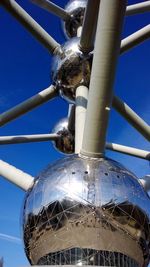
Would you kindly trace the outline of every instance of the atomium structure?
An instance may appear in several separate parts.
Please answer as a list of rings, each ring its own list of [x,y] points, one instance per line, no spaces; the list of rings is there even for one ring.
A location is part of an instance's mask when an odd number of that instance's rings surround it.
[[[51,73],[53,84],[46,89],[15,107],[1,114],[0,121],[1,126],[15,119],[25,113],[55,97],[62,97],[69,105],[68,117],[64,118],[55,124],[51,134],[18,136],[8,136],[0,137],[0,144],[26,143],[40,141],[52,141],[56,149],[67,156],[50,165],[35,178],[0,160],[0,174],[21,188],[26,191],[22,217],[24,245],[27,257],[31,265],[58,265],[140,267],[148,266],[150,259],[150,198],[148,194],[150,187],[150,179],[149,175],[139,180],[134,174],[119,163],[105,156],[105,150],[107,149],[150,160],[150,152],[134,148],[106,142],[106,136],[110,111],[112,106],[137,130],[148,140],[150,140],[150,126],[141,118],[123,101],[113,94],[113,90],[117,61],[120,55],[146,40],[150,37],[150,29],[149,25],[132,34],[121,41],[121,34],[123,30],[124,17],[127,16],[150,11],[150,1],[127,6],[127,0],[70,0],[64,9],[47,0],[32,0],[33,3],[53,13],[62,19],[62,25],[67,41],[60,46],[15,0],[2,0],[1,5],[10,13],[53,54]]]

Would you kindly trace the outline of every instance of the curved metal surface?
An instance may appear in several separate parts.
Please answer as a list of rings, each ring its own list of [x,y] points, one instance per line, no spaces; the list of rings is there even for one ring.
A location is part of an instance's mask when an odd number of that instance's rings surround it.
[[[148,265],[149,257],[150,231],[149,225],[150,221],[150,199],[134,175],[117,162],[109,159],[85,159],[75,156],[59,160],[54,164],[47,167],[38,177],[32,189],[27,193],[24,205],[23,218],[23,227],[25,250],[28,258],[31,264],[56,265],[90,265],[135,267]]]
[[[82,27],[85,10],[87,4],[87,0],[73,0],[69,1],[65,8],[65,11],[71,16],[64,22],[63,22],[62,26],[65,36],[68,38],[76,37],[78,34],[78,30],[81,26]]]
[[[74,152],[75,147],[75,143],[74,138],[75,140],[74,133],[68,129],[69,123],[68,118],[63,118],[55,125],[53,130],[52,131],[52,132],[57,134],[61,136],[62,137],[53,141],[54,146],[58,151],[63,153],[66,154],[73,154]]]
[[[79,38],[75,37],[68,41],[63,45],[61,50],[63,51],[62,56],[54,56],[52,66],[52,77],[53,81],[56,86],[56,88],[60,90],[60,92],[61,96],[70,102],[74,103],[75,99],[75,95],[76,89],[78,86],[83,85],[88,87],[89,86],[91,70],[92,61],[93,55],[92,53],[84,54],[80,51],[79,46]]]

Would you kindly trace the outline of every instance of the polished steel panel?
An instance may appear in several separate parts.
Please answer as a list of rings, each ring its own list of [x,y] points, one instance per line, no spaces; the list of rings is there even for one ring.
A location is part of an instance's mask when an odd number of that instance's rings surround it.
[[[91,53],[85,54],[80,51],[79,46],[79,38],[72,38],[72,39],[68,41],[63,45],[61,47],[62,53],[61,57],[57,55],[53,57],[52,68],[52,78],[53,82],[56,86],[57,89],[59,89],[61,96],[70,102],[74,102],[75,100],[75,96],[76,88],[80,86],[81,85],[89,86],[90,77],[93,54]]]
[[[67,265],[71,264],[76,265],[90,265],[135,267],[148,266],[149,259],[150,239],[150,198],[134,175],[120,164],[110,159],[95,159],[81,158],[75,155],[68,158],[64,158],[49,166],[37,177],[35,184],[31,190],[27,193],[24,205],[23,218],[23,227],[25,250],[30,263],[34,264],[55,265]]]

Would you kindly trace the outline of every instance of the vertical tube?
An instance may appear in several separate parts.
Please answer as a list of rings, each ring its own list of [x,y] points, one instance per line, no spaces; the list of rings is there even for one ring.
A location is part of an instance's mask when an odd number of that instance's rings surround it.
[[[80,152],[82,144],[84,128],[86,113],[87,106],[88,92],[88,88],[85,86],[79,86],[76,91],[76,103],[75,120],[75,153],[78,154]]]
[[[85,86],[80,86],[76,89],[76,93],[75,110],[75,153],[77,154],[80,152],[82,144],[83,136],[85,121],[87,106],[88,92],[88,88]],[[77,37],[80,37],[82,32],[82,27],[79,27],[77,31]]]
[[[106,0],[101,0],[101,5],[100,5],[96,37],[94,55],[93,62],[90,85],[88,102],[86,119],[84,131],[83,142],[81,152],[82,155],[96,158],[104,156],[105,144],[108,122],[113,93],[113,86],[115,77],[117,61],[119,55],[120,49],[120,44],[123,21],[125,13],[126,7],[126,0],[112,0],[114,1]]]
[[[81,37],[82,30],[82,26],[80,26],[77,30],[77,37]]]
[[[98,15],[99,10],[100,0],[88,0],[87,3],[87,4],[84,17],[82,30],[80,42],[80,45],[79,45],[82,52],[87,53],[93,50],[94,46],[95,36],[97,23]]]

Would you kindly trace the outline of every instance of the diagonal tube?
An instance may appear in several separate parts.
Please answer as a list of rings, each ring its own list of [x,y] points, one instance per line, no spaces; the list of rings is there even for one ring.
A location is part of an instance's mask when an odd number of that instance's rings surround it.
[[[143,2],[127,6],[126,11],[126,16],[133,15],[141,13],[148,12],[150,11],[150,1],[147,1]]]
[[[148,140],[150,141],[150,126],[134,112],[129,106],[118,97],[114,95],[112,105],[127,121],[136,129]]]
[[[37,40],[49,50],[49,52],[54,53],[58,52],[59,50],[60,45],[39,25],[21,6],[15,1],[13,0],[2,0],[1,3],[2,6],[12,15],[31,33]]]
[[[58,139],[62,137],[61,136],[57,134],[38,134],[36,135],[25,135],[9,136],[0,136],[0,145],[12,144],[29,143],[34,142],[53,141]]]
[[[79,46],[81,51],[85,53],[88,53],[93,50],[94,47],[94,43],[96,30],[98,15],[99,10],[100,0],[88,0],[87,3],[87,4],[84,17],[82,30],[81,35],[80,42]]]
[[[54,86],[52,84],[50,87],[42,91],[16,106],[5,112],[0,115],[0,126],[2,126],[11,121],[26,113],[44,103],[57,96],[58,94],[58,93]]]
[[[121,54],[136,46],[150,38],[150,24],[137,31],[129,36],[125,38],[121,41],[121,45],[120,52]]]
[[[106,149],[121,153],[136,157],[141,158],[146,160],[150,160],[150,151],[147,151],[139,149],[132,147],[124,146],[119,144],[111,143],[106,143]]]
[[[1,160],[0,161],[0,175],[25,191],[29,190],[33,185],[34,183],[34,177],[22,171],[7,163]]]
[[[108,123],[109,115],[113,94],[113,86],[115,77],[117,61],[119,54],[121,34],[123,25],[123,21],[126,7],[126,0],[112,0],[114,1],[106,0],[101,0],[97,29],[95,44],[94,54],[90,84],[88,101],[86,119],[82,147],[81,151],[81,155],[95,158],[104,156],[105,144]]]
[[[31,2],[37,5],[50,12],[59,17],[65,21],[70,18],[69,12],[68,14],[64,9],[60,7],[48,0],[31,0]]]
[[[126,120],[136,129],[148,140],[150,140],[150,126],[135,113],[127,104],[120,99],[118,97],[114,96],[112,104],[113,106]],[[138,45],[146,40],[150,38],[150,25],[148,25],[146,26],[134,33],[122,40],[121,45],[120,52],[121,54]]]

